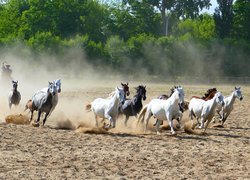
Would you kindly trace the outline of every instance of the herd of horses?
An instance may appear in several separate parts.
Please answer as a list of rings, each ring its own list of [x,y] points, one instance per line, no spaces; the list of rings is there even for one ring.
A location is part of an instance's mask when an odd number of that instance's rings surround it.
[[[217,112],[223,125],[233,109],[233,105],[237,97],[241,101],[243,98],[240,87],[235,87],[230,96],[224,97],[221,92],[218,92],[216,88],[208,89],[206,93],[201,97],[193,96],[189,102],[184,100],[185,95],[184,90],[181,86],[175,86],[171,89],[171,93],[168,95],[163,94],[156,98],[151,100],[148,104],[144,105],[142,102],[146,100],[146,86],[140,85],[135,88],[136,92],[132,98],[127,98],[130,94],[128,83],[121,83],[121,87],[116,87],[109,97],[105,98],[98,98],[86,105],[86,111],[92,111],[94,115],[97,128],[99,126],[98,122],[98,118],[102,118],[102,122],[109,121],[109,124],[103,123],[106,129],[115,128],[117,119],[119,115],[123,114],[125,117],[124,123],[126,127],[129,117],[134,116],[137,120],[137,125],[145,121],[144,129],[146,132],[149,121],[152,116],[156,119],[154,124],[157,134],[160,134],[160,125],[162,125],[164,120],[167,120],[171,130],[171,134],[176,134],[173,125],[173,120],[176,119],[180,124],[184,111],[189,110],[189,117],[195,125],[194,119],[196,119],[199,128],[206,130],[210,122],[213,120],[216,113]],[[40,117],[42,113],[45,113],[42,125],[44,126],[48,117],[53,111],[58,103],[58,95],[61,91],[61,79],[56,80],[48,83],[48,87],[43,88],[35,93],[30,100],[26,103],[25,110],[29,109],[31,113],[30,120],[33,126],[39,126]],[[18,85],[18,81],[12,81],[13,88],[9,94],[9,109],[13,104],[18,105],[21,99],[21,94],[17,89]],[[32,121],[34,111],[38,111],[38,116],[36,120]]]
[[[106,98],[98,98],[86,106],[86,111],[93,111],[96,122],[96,126],[98,126],[98,117],[102,118],[102,123],[105,119],[109,119],[109,123],[106,128],[114,128],[119,114],[125,114],[125,126],[127,126],[127,122],[130,116],[135,116],[138,124],[146,119],[144,130],[147,130],[149,119],[153,116],[156,120],[155,124],[157,134],[160,134],[160,125],[162,125],[164,120],[167,120],[171,129],[171,134],[176,134],[173,125],[173,119],[181,121],[184,111],[189,110],[189,115],[192,121],[195,116],[199,128],[206,130],[209,124],[214,117],[216,112],[219,114],[222,126],[233,109],[233,105],[236,98],[243,99],[240,86],[235,88],[229,97],[224,97],[221,92],[218,92],[216,88],[208,89],[206,93],[201,97],[193,96],[189,102],[184,100],[184,89],[180,86],[176,86],[171,89],[171,95],[162,95],[157,98],[153,99],[147,104],[143,106],[142,100],[146,100],[146,86],[140,85],[136,88],[136,93],[133,98],[127,100],[126,94],[129,94],[129,90],[128,83],[126,84],[121,83],[122,87],[120,88],[117,87],[114,92],[112,92],[110,97]]]

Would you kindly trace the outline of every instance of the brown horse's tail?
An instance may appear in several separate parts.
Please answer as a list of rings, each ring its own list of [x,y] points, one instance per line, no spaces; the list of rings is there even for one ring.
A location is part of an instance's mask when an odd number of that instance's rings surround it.
[[[137,123],[138,126],[138,123],[142,121],[143,122],[144,122],[144,118],[147,110],[147,105],[145,105],[141,111],[138,118]]]
[[[91,104],[87,104],[85,108],[86,111],[90,112],[91,110],[92,105]]]
[[[31,111],[32,107],[32,101],[33,100],[29,99],[26,104],[25,107],[24,112],[28,109],[30,109]]]

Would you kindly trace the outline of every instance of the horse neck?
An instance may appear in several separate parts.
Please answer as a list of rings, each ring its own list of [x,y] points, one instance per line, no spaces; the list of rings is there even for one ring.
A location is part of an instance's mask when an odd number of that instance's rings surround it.
[[[230,105],[234,103],[236,98],[235,94],[235,90],[234,93],[233,91],[229,97],[228,96],[229,102]]]
[[[135,102],[134,100],[135,104],[140,104],[138,103],[143,104],[141,103],[142,101],[142,95],[139,93],[138,93],[134,96],[135,98]]]
[[[13,92],[17,92],[17,87],[13,87]]]
[[[46,98],[46,102],[52,101],[53,96],[52,95],[50,92],[47,92]]]
[[[169,102],[173,102],[171,103],[178,106],[179,101],[179,97],[177,93],[173,93],[168,99],[171,101]]]
[[[112,102],[114,103],[114,106],[118,106],[119,104],[119,100],[120,102],[118,94],[120,92],[115,91],[115,94],[112,96],[111,101]]]
[[[213,97],[213,98],[207,101],[207,102],[211,102],[212,106],[211,104],[211,109],[215,109],[217,105],[216,98],[216,96]]]

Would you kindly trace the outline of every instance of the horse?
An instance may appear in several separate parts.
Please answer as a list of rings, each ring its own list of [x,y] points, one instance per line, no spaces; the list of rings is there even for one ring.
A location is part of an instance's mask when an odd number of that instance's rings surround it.
[[[128,81],[126,84],[121,82],[122,90],[123,88],[125,95],[125,99],[127,95],[128,97],[130,94],[128,83]],[[110,98],[113,97],[114,93],[115,95],[115,91],[114,91],[110,93],[109,96]]]
[[[137,119],[137,114],[139,113],[143,106],[142,103],[142,98],[145,102],[146,98],[146,86],[140,85],[134,89],[136,89],[136,94],[132,99],[128,99],[123,103],[125,104],[120,104],[119,111],[120,113],[125,115],[125,126],[127,126],[127,122],[130,116],[136,116]]]
[[[17,89],[18,85],[18,81],[16,81],[12,80],[13,89],[10,91],[8,98],[9,108],[11,109],[12,104],[17,105],[15,106],[19,105],[21,99],[21,95],[19,91]]]
[[[171,88],[170,91],[170,95],[163,94],[158,97],[158,99],[166,100],[170,97],[171,97],[174,92],[174,91],[177,87],[178,86],[174,86],[174,88]],[[188,101],[184,101],[184,102],[183,104],[179,104],[180,110],[182,113],[188,109],[189,102]],[[157,126],[156,125],[159,120],[157,119],[155,123],[154,122],[153,126]],[[160,121],[160,125],[163,125],[163,121]],[[178,121],[180,120],[178,119],[177,119]]]
[[[240,87],[235,87],[234,91],[231,94],[231,95],[225,98],[224,97],[224,102],[225,102],[224,106],[220,105],[218,106],[216,111],[219,115],[222,122],[221,126],[222,124],[222,127],[228,117],[232,111],[233,109],[233,105],[235,101],[236,97],[237,98],[241,101],[243,100],[243,98]],[[219,113],[222,112],[222,115]]]
[[[212,89],[208,89],[206,93],[205,92],[204,96],[200,97],[196,96],[192,96],[192,98],[194,98],[201,99],[206,101],[212,99],[217,92],[217,89],[215,88],[210,88]]]
[[[201,125],[198,127],[200,128],[204,128],[204,123],[207,121],[204,131],[207,129],[208,125],[214,116],[215,115],[215,111],[218,105],[219,104],[224,105],[224,98],[220,92],[217,92],[212,99],[206,101],[202,99],[192,98],[189,104],[190,117],[192,121],[193,120],[193,116],[195,116],[197,120],[198,124],[199,124],[198,118],[199,119],[200,117],[201,121]]]
[[[37,121],[32,124],[35,126],[39,126],[40,117],[43,112],[46,112],[45,117],[43,120],[43,126],[44,126],[48,115],[49,115],[53,106],[53,97],[57,95],[58,94],[57,87],[54,82],[49,82],[48,88],[46,93],[42,91],[39,91],[33,95],[32,100],[31,118],[30,119],[32,122],[33,114],[33,113],[35,110],[38,111],[38,116]]]
[[[92,103],[86,105],[86,110],[89,111],[93,111],[95,116],[96,123],[96,127],[98,127],[98,124],[97,117],[99,117],[103,118],[104,121],[105,117],[107,119],[111,122],[110,123],[107,128],[115,128],[116,124],[116,120],[118,116],[118,112],[119,104],[125,102],[125,93],[123,89],[117,87],[114,94],[111,98],[103,99],[104,98],[99,98],[95,99]]]
[[[170,96],[167,100],[155,99],[151,100],[149,104],[145,105],[145,106],[142,110],[139,116],[138,123],[142,117],[142,121],[144,121],[145,114],[146,116],[146,122],[144,132],[145,130],[146,132],[149,120],[150,119],[152,115],[153,116],[161,121],[166,120],[168,120],[171,130],[171,132],[173,135],[177,133],[174,131],[173,124],[172,120],[175,118],[179,118],[181,121],[182,115],[182,111],[181,113],[179,106],[179,102],[180,104],[184,103],[184,91],[182,87],[178,85],[174,91],[174,92],[171,97]],[[161,122],[157,121],[156,128],[157,134],[160,134],[159,129],[160,123]]]
[[[53,83],[54,83],[57,89],[57,91],[58,93],[55,94],[55,96],[53,96],[52,105],[51,111],[50,112],[48,116],[50,116],[53,111],[58,103],[58,94],[59,92],[60,94],[61,90],[61,79],[57,79],[52,82]],[[32,101],[33,100],[29,99],[26,104],[25,107],[24,111],[27,111],[25,110],[30,109],[31,111],[32,107]],[[46,93],[48,91],[48,87],[46,87],[36,92],[37,93],[42,92]]]

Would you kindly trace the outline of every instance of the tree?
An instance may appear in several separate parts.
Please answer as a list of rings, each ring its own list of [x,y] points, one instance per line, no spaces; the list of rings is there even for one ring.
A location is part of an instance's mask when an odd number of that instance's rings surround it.
[[[217,0],[218,5],[219,5],[215,10],[214,17],[216,28],[216,32],[218,36],[219,37],[223,39],[223,38],[230,37],[230,35],[233,23],[233,9],[232,11],[233,0]]]
[[[250,1],[248,0],[237,0],[234,5],[233,8],[234,16],[233,31],[233,35],[234,37],[244,39],[250,42],[250,5]]]
[[[169,15],[174,16],[174,18],[179,19],[180,17],[183,18],[189,18],[193,19],[197,17],[198,16],[200,11],[204,8],[209,8],[210,4],[210,0],[191,0],[187,1],[169,0],[141,0],[142,2],[146,2],[157,8],[161,15],[162,25],[162,34],[164,35],[168,35],[168,33]],[[129,3],[131,1],[129,0],[124,0],[124,1]]]

